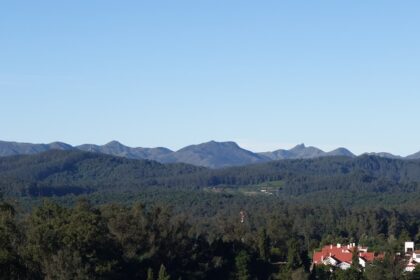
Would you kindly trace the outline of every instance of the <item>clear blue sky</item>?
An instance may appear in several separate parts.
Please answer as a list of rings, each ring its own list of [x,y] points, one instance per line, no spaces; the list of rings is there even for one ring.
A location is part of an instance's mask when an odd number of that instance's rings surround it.
[[[190,144],[214,140],[232,140],[251,150],[260,151],[287,148],[302,142],[328,150],[342,145],[357,153],[368,151],[387,151],[404,155],[420,151],[420,1],[253,1],[235,0],[187,1],[116,1],[94,0],[6,1],[0,4],[0,139],[29,142],[50,142],[58,140],[72,144],[91,143],[103,144],[114,139],[131,146],[164,146],[174,149]]]

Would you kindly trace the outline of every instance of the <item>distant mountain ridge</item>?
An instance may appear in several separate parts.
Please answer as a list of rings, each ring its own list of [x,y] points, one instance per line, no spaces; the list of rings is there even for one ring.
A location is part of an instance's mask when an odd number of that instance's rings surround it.
[[[112,141],[102,146],[91,144],[86,144],[74,147],[83,151],[100,153],[124,157],[132,159],[150,159],[158,161],[162,161],[167,155],[174,153],[170,149],[160,147],[156,148],[134,148],[128,147],[124,145],[117,141]]]
[[[14,142],[0,141],[0,156],[8,156],[24,154],[34,154],[43,152],[51,150],[69,150],[74,148],[70,145],[65,143],[59,142],[55,142],[48,144],[40,144],[24,143]]]
[[[244,165],[268,161],[270,160],[263,156],[244,149],[240,147],[234,142],[219,142],[211,141],[209,142],[196,145],[191,145],[181,149],[173,153],[167,158],[162,161],[165,162],[181,162],[201,166],[213,168],[219,168],[224,167]]]
[[[394,155],[390,153],[382,152],[378,152],[380,153],[365,153],[370,156],[375,156],[384,158],[397,159],[403,159],[405,158],[397,155]],[[419,159],[420,157],[420,151],[416,157],[416,154],[407,156],[405,159]]]
[[[309,147],[305,146],[304,144],[300,144],[289,150],[280,149],[272,152],[268,152],[260,153],[260,155],[266,156],[272,160],[289,159],[307,159],[320,157],[331,156],[339,156],[356,157],[353,153],[348,150],[344,148],[339,148],[329,152],[325,152],[318,148],[309,146]]]
[[[236,142],[221,142],[211,141],[195,145],[191,145],[175,151],[162,147],[153,148],[131,147],[126,146],[117,141],[112,141],[104,145],[86,144],[74,146],[61,142],[55,142],[48,144],[37,144],[0,141],[0,157],[25,154],[35,154],[51,150],[70,150],[75,149],[90,152],[105,154],[133,159],[145,159],[157,161],[163,163],[183,163],[212,168],[220,168],[232,166],[238,166],[284,159],[308,159],[331,156],[356,157],[352,152],[343,147],[327,152],[315,147],[300,144],[288,150],[281,149],[270,152],[255,153],[242,148]],[[386,158],[399,159],[420,159],[420,152],[419,152],[404,158],[387,153],[366,153],[368,154]]]

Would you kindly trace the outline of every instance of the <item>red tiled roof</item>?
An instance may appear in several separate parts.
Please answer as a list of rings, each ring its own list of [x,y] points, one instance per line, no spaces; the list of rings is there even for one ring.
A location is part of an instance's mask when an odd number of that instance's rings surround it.
[[[335,258],[336,259],[340,262],[344,262],[351,263],[352,261],[352,252],[354,248],[355,247],[349,247],[346,245],[344,245],[340,247],[328,245],[323,247],[321,251],[315,252],[313,256],[313,262],[316,264],[320,263],[324,260],[330,256]],[[372,262],[375,258],[374,253],[370,252],[362,252],[358,255],[368,262]],[[364,248],[362,249],[366,249],[368,248]]]
[[[367,252],[365,253],[361,253],[360,256],[361,257],[367,261],[367,262],[371,262],[374,261],[375,257],[374,253],[372,252]]]

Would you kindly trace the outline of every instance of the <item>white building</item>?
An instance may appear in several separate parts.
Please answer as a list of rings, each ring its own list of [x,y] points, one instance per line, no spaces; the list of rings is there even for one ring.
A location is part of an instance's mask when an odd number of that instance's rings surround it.
[[[410,254],[414,252],[415,247],[414,242],[410,241],[409,242],[405,242],[404,250],[405,254]]]
[[[415,246],[414,242],[409,241],[411,242],[405,242],[404,250],[405,254],[405,257],[408,258],[408,261],[406,266],[404,270],[408,272],[412,272],[420,262],[420,250],[415,250]]]

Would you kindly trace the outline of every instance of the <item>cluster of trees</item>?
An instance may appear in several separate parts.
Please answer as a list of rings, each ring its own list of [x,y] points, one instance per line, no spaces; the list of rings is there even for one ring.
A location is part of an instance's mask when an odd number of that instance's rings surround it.
[[[188,185],[188,175],[198,173],[204,168],[183,164],[161,164],[157,162],[146,160],[133,160],[117,157],[79,151],[63,151],[53,150],[42,154],[13,156],[0,158],[0,189],[5,194],[11,196],[28,196],[32,197],[61,196],[72,194],[77,195],[112,189],[113,191],[140,190],[144,187],[151,186],[179,187]]]
[[[308,160],[289,160],[239,167],[214,170],[183,164],[165,164],[144,160],[133,160],[78,151],[51,151],[43,154],[0,158],[0,189],[10,203],[0,202],[0,279],[11,279],[369,279],[420,279],[417,273],[403,273],[403,262],[395,257],[405,241],[412,240],[420,245],[420,161],[404,161],[365,156],[354,159],[337,157]],[[326,267],[316,267],[310,271],[310,259],[313,251],[326,244],[357,242],[377,252],[386,252],[386,257],[370,266],[364,271],[357,267],[344,271],[332,271]],[[240,191],[243,187],[260,189],[262,185],[277,181],[278,189],[272,194],[250,195]],[[43,197],[51,197],[49,201],[43,201]]]
[[[88,193],[112,189],[114,191],[138,191],[145,187],[165,187],[189,189],[218,186],[228,186],[233,187],[258,184],[271,181],[282,180],[286,182],[285,187],[282,191],[287,195],[298,195],[309,192],[315,192],[324,190],[349,189],[356,191],[364,190],[375,193],[418,192],[418,184],[420,180],[420,161],[413,161],[389,159],[370,156],[364,156],[356,158],[340,157],[328,157],[315,159],[297,160],[284,160],[260,164],[214,170],[185,164],[164,164],[147,160],[133,160],[105,155],[78,151],[60,151],[55,150],[39,154],[0,158],[0,188],[8,194],[28,196],[45,196]]]
[[[157,207],[146,209],[144,205],[138,204],[131,207],[125,207],[118,205],[109,205],[99,208],[93,208],[89,202],[82,200],[77,203],[74,208],[65,208],[55,203],[47,201],[25,218],[18,219],[14,209],[10,204],[2,203],[0,209],[0,279],[165,279],[249,279],[253,276],[268,278],[271,268],[268,258],[268,240],[264,232],[261,236],[260,249],[256,250],[245,243],[238,240],[227,241],[220,239],[210,242],[202,235],[194,232],[184,218],[172,215],[168,209]]]
[[[409,240],[420,241],[419,210],[411,209],[356,208],[344,209],[337,205],[316,207],[276,201],[276,198],[204,193],[199,191],[183,192],[173,190],[149,198],[146,203],[135,203],[129,206],[117,203],[94,206],[88,200],[80,199],[70,208],[47,200],[27,214],[16,212],[17,208],[6,202],[0,204],[0,278],[5,279],[369,279],[418,279],[418,273],[403,273],[403,262],[395,258],[396,253],[402,250],[403,241]],[[310,272],[310,259],[312,251],[324,245],[337,242],[358,242],[378,252],[386,252],[386,258],[362,271],[356,267],[346,271],[339,270],[332,272],[326,267],[316,267]],[[243,224],[240,217],[240,211],[246,212]],[[135,201],[147,201],[138,196]]]

